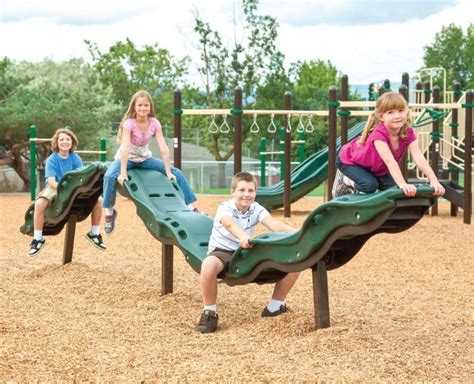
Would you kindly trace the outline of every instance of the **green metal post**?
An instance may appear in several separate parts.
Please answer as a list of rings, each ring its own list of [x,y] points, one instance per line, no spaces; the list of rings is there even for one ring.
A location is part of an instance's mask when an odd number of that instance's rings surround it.
[[[36,141],[32,140],[36,138],[36,125],[32,124],[30,127],[30,190],[31,200],[34,201],[36,196]]]
[[[305,143],[301,142],[299,143],[298,144],[298,158],[300,163],[302,163],[305,159]],[[304,132],[300,131],[302,132],[298,132],[298,141],[304,141],[305,139]]]
[[[266,185],[266,155],[262,153],[266,152],[266,139],[261,137],[260,142],[260,148],[261,156],[260,154],[261,168],[261,174],[260,183],[261,187],[265,187]]]
[[[100,138],[100,151],[106,152],[106,142],[105,138]],[[105,162],[106,160],[106,153],[101,153],[100,156],[100,160],[101,162]]]
[[[285,129],[286,128],[282,127],[280,129],[280,145],[279,147],[282,154],[280,154],[280,181],[284,180],[285,176],[284,167],[284,155],[285,147],[284,143],[285,137]]]

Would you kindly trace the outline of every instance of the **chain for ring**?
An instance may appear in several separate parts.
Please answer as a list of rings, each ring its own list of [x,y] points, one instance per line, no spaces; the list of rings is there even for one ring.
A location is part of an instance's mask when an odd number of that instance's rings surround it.
[[[303,119],[304,115],[302,114],[299,115],[299,116],[297,128],[296,130],[298,133],[305,132],[305,127],[303,123]]]
[[[227,121],[227,114],[226,114],[224,115],[223,116],[223,121],[219,129],[220,132],[223,133],[227,133],[231,130],[229,125]]]
[[[208,132],[212,134],[218,133],[219,131],[219,127],[216,123],[215,118],[216,120],[216,116],[214,115],[212,115],[210,124],[208,128]]]
[[[275,125],[274,118],[275,115],[273,114],[271,114],[271,119],[269,124],[267,128],[267,131],[270,133],[275,133],[277,130],[277,126]]]
[[[254,114],[253,117],[253,121],[249,129],[251,133],[258,133],[260,129],[259,125],[258,127],[257,119],[258,115],[256,114]]]
[[[297,114],[298,118],[297,132],[305,132],[309,133],[314,132],[315,128],[312,122],[312,115]],[[212,115],[211,121],[208,129],[209,133],[226,133],[230,132],[230,127],[227,121],[227,115],[223,115],[223,123],[219,126],[216,122],[216,115]],[[250,132],[254,133],[258,133],[260,129],[257,120],[259,114],[253,114],[253,121],[250,127]],[[266,130],[270,133],[274,133],[277,131],[277,127],[274,121],[275,115],[271,114],[270,118],[270,122]],[[291,132],[292,127],[291,124],[291,119],[292,115],[288,113],[287,117],[287,132]],[[307,116],[307,122],[305,126],[304,119],[305,116]]]

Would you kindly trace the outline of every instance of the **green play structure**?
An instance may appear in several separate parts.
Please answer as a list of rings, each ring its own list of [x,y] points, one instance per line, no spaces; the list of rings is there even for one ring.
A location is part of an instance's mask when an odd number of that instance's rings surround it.
[[[311,212],[300,229],[292,233],[269,233],[258,236],[252,241],[255,245],[251,250],[239,249],[235,252],[223,279],[225,283],[232,286],[250,283],[272,283],[284,277],[287,273],[311,269],[313,273],[313,290],[315,309],[315,322],[317,328],[330,326],[327,280],[327,271],[342,266],[355,256],[370,237],[381,232],[397,233],[408,229],[420,219],[435,200],[429,187],[419,185],[416,198],[406,198],[401,190],[394,188],[376,194],[343,196],[321,205]],[[173,246],[177,246],[184,254],[189,265],[198,273],[207,252],[208,242],[212,226],[212,218],[192,211],[185,205],[182,192],[177,184],[154,170],[130,169],[129,180],[121,191],[135,203],[138,214],[151,234],[162,243],[162,294],[170,293],[173,289]],[[67,222],[63,263],[71,262],[74,237],[75,223],[87,217],[101,192],[104,167],[99,163],[65,174],[61,181],[57,200],[46,212],[45,234],[58,234]],[[25,223],[20,229],[22,233],[32,234],[32,206],[25,216]]]
[[[63,264],[69,263],[72,259],[76,223],[85,220],[90,214],[97,200],[102,193],[103,175],[106,170],[106,166],[102,163],[96,162],[67,173],[62,177],[58,184],[58,191],[52,205],[47,208],[45,212],[45,221],[43,229],[43,235],[58,235],[67,223],[66,232],[63,254]],[[34,202],[32,202],[25,213],[25,222],[20,228],[21,233],[32,236],[34,228],[33,224]]]

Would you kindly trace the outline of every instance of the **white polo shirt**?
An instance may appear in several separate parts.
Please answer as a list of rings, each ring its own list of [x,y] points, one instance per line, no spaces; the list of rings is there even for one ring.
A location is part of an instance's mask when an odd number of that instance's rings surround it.
[[[231,199],[220,204],[217,210],[214,221],[208,248],[208,255],[217,248],[231,251],[235,251],[240,245],[240,241],[233,235],[222,225],[221,220],[224,216],[231,216],[237,224],[246,232],[249,237],[252,237],[254,228],[258,224],[271,214],[262,206],[257,202],[253,202],[248,210],[244,213],[238,210],[233,199]]]

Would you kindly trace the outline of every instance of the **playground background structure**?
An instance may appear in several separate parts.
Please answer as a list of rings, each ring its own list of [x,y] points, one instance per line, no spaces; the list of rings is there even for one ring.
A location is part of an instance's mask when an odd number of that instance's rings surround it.
[[[223,178],[228,181],[234,173],[242,170],[242,115],[254,116],[249,131],[253,134],[259,134],[261,129],[258,123],[258,116],[271,116],[267,131],[273,133],[278,129],[274,122],[274,116],[283,116],[285,123],[280,129],[279,151],[266,151],[261,137],[260,170],[256,169],[255,163],[247,162],[246,169],[260,176],[262,186],[266,186],[266,173],[276,173],[274,163],[266,164],[266,155],[273,154],[280,156],[280,182],[276,186],[272,186],[274,179],[269,179],[269,187],[260,188],[260,194],[277,193],[282,195],[281,199],[286,218],[291,214],[290,203],[311,191],[307,187],[304,193],[292,193],[294,174],[302,164],[304,139],[303,134],[309,135],[314,131],[313,118],[321,117],[326,118],[328,127],[327,169],[322,170],[327,173],[326,192],[326,199],[332,198],[330,188],[335,174],[336,140],[338,133],[337,121],[340,116],[340,141],[343,145],[348,139],[348,116],[367,117],[375,105],[375,101],[348,101],[349,87],[347,75],[341,77],[341,90],[339,100],[334,86],[330,88],[328,96],[328,110],[314,110],[304,111],[291,109],[292,101],[290,92],[284,94],[285,110],[242,110],[242,91],[237,87],[234,93],[234,109],[182,109],[180,92],[176,90],[174,100],[174,135],[171,139],[173,149],[173,164],[184,171],[194,189],[201,190],[195,186],[196,181],[200,181],[202,191],[204,176],[204,161],[199,161],[193,172],[183,167],[181,127],[183,115],[204,115],[211,116],[209,133],[234,131],[234,150],[233,163],[207,162],[227,173]],[[472,92],[461,92],[458,84],[454,84],[454,91],[443,90],[442,95],[444,102],[440,102],[441,93],[439,87],[432,87],[433,79],[426,83],[417,82],[415,90],[409,91],[409,75],[404,73],[399,91],[410,103],[412,117],[421,121],[417,130],[421,148],[438,177],[444,179],[451,190],[447,197],[452,203],[452,216],[456,215],[458,207],[464,207],[464,221],[469,223],[472,213]],[[400,165],[406,178],[426,181],[408,156]],[[293,142],[298,144],[299,164],[290,161]],[[387,79],[378,90],[379,95],[390,89],[390,83]],[[31,138],[31,149],[34,154],[35,141],[44,139],[37,139],[33,131]],[[437,118],[431,118],[435,114],[447,115],[441,125]],[[33,183],[37,176],[32,163],[31,176]],[[233,115],[234,127],[229,126],[228,115]],[[292,140],[291,135],[292,131],[298,132],[298,140]],[[215,120],[216,116],[222,116],[222,122],[219,126]],[[31,190],[33,199],[36,192],[34,183]],[[436,215],[437,205],[432,208],[432,213]],[[104,152],[97,151],[103,160]],[[322,181],[318,181],[313,187],[318,187]],[[105,151],[105,142],[100,141],[101,149],[103,144]],[[229,163],[233,165],[232,172],[228,167]],[[460,181],[465,189],[461,192]],[[283,176],[292,174],[291,179]],[[279,195],[275,194],[274,199],[279,199]],[[458,113],[464,109],[466,113]],[[470,133],[466,134],[466,128]]]
[[[421,149],[426,155],[436,175],[445,177],[453,195],[457,195],[452,204],[452,216],[456,215],[457,207],[462,206],[464,211],[464,223],[470,223],[472,212],[472,137],[473,91],[462,93],[457,82],[453,92],[443,91],[444,104],[440,102],[440,87],[432,85],[432,80],[423,84],[417,81],[414,97],[415,102],[409,104],[414,118],[423,118],[428,107],[436,112],[441,109],[450,111],[443,123],[442,131],[438,119],[424,119],[425,130],[420,130],[421,140]],[[375,101],[348,101],[348,75],[343,75],[341,81],[341,93],[338,101],[336,87],[330,87],[328,95],[328,111],[292,110],[291,93],[286,92],[284,96],[285,110],[242,110],[242,91],[239,87],[235,88],[233,109],[182,109],[181,92],[176,90],[174,100],[174,133],[173,142],[175,166],[181,168],[181,131],[183,115],[208,115],[213,117],[209,128],[210,132],[229,132],[231,129],[226,117],[232,114],[234,122],[234,155],[233,170],[234,174],[242,170],[242,115],[253,115],[253,122],[251,128],[255,125],[259,115],[270,115],[273,123],[273,117],[279,115],[285,116],[284,155],[284,175],[291,175],[291,148],[292,116],[296,116],[301,123],[303,116],[308,116],[310,123],[313,116],[328,117],[328,151],[326,195],[329,200],[335,172],[337,126],[338,114],[341,118],[340,139],[342,144],[347,142],[348,116],[368,116],[375,105]],[[291,178],[284,178],[283,202],[285,217],[289,217],[291,213]],[[409,86],[409,75],[405,72],[402,76],[402,84],[398,90],[408,102],[410,93]],[[408,179],[408,170],[414,170],[414,164],[406,157],[401,164],[402,173]],[[216,125],[214,118],[217,114],[223,116],[223,121],[220,127]],[[464,172],[463,192],[458,184],[460,172]],[[381,94],[389,89],[381,87],[378,94]],[[432,215],[437,213],[437,204],[432,209]],[[354,110],[349,108],[367,108],[364,110]],[[464,114],[458,112],[464,110]]]

